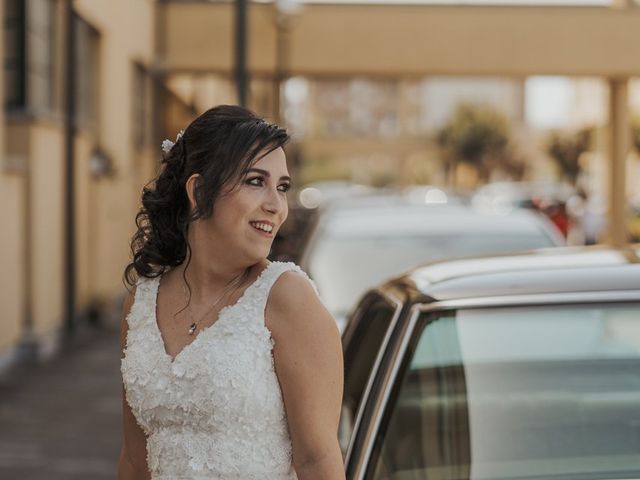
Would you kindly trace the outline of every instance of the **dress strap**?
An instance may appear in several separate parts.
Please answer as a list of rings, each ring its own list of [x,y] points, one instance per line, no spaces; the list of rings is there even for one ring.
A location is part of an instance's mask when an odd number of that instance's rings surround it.
[[[260,281],[260,285],[258,289],[259,293],[259,300],[258,304],[263,314],[271,289],[281,274],[287,271],[296,271],[309,281],[317,295],[320,296],[316,285],[312,279],[299,266],[292,262],[272,261],[266,268],[261,275]]]
[[[151,278],[143,277],[139,277],[136,283],[136,289],[134,298],[134,302],[127,317],[127,322],[130,329],[135,329],[155,320],[156,302],[160,277]]]

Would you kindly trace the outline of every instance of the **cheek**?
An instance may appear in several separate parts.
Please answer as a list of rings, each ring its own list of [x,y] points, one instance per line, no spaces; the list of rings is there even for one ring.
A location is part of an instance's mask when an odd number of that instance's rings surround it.
[[[225,198],[224,202],[220,202],[219,210],[221,215],[227,219],[231,219],[238,220],[240,216],[251,212],[260,201],[255,192],[241,187],[240,189],[229,196]]]

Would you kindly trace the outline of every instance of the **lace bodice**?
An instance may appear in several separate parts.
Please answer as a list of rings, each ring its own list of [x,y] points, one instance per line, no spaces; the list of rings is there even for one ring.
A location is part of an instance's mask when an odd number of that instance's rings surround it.
[[[201,330],[195,339],[172,359],[166,352],[156,319],[156,301],[160,277],[152,279],[141,278],[138,283],[133,304],[127,317],[128,331],[121,369],[127,400],[137,421],[147,436],[147,462],[153,480],[185,479],[196,480],[250,480],[254,479],[285,480],[297,479],[291,464],[291,446],[280,387],[275,372],[272,354],[273,341],[264,321],[264,310],[270,289],[282,272],[292,269],[306,275],[298,266],[290,262],[271,262],[245,291],[236,303],[223,308],[214,324]]]

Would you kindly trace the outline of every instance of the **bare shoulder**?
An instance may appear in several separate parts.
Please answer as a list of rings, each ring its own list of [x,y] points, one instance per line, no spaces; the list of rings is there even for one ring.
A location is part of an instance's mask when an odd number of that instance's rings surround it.
[[[290,337],[296,333],[303,335],[323,335],[339,337],[339,330],[335,321],[318,296],[311,282],[306,276],[295,270],[290,270],[282,273],[272,286],[265,311],[265,320],[276,342],[285,333]]]

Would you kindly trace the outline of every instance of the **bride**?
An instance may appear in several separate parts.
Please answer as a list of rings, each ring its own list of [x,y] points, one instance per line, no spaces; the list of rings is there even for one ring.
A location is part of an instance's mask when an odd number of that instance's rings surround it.
[[[138,229],[132,240],[132,262],[125,268],[125,281],[133,288],[125,302],[121,327],[123,398],[123,441],[119,463],[118,479],[279,480],[343,480],[345,476],[337,435],[343,384],[342,354],[338,327],[318,297],[314,283],[292,262],[269,262],[267,258],[276,233],[288,216],[287,195],[291,183],[282,146],[289,140],[285,131],[239,106],[218,106],[197,117],[174,142],[164,141],[163,169],[152,185],[143,190],[141,208],[136,217]]]

